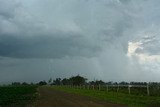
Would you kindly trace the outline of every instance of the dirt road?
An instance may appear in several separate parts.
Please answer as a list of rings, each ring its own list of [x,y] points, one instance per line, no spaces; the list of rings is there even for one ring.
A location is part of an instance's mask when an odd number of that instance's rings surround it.
[[[55,90],[45,87],[40,87],[39,90],[40,95],[40,99],[35,103],[36,107],[124,107],[124,106],[116,104],[113,104],[102,101],[98,101],[89,97],[77,95]]]

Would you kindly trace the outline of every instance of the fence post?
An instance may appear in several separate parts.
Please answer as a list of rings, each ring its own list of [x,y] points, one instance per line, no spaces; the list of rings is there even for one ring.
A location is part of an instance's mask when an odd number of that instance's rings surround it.
[[[128,90],[130,95],[130,85],[128,85]]]
[[[149,88],[149,84],[147,82],[147,95],[149,96],[150,95]]]
[[[94,89],[94,84],[93,86],[93,91]]]
[[[108,91],[108,85],[106,85],[107,89],[107,93]]]
[[[117,92],[119,91],[119,85],[118,83]]]
[[[101,90],[100,83],[99,85],[99,90]]]

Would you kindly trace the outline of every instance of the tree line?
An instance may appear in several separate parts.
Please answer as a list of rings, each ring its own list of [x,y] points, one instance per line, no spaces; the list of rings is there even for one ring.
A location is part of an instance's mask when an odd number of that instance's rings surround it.
[[[108,81],[110,82],[105,82],[101,80],[88,81],[87,83],[87,81],[88,79],[82,76],[78,75],[77,76],[73,76],[69,78],[62,78],[64,79],[58,78],[54,79],[50,78],[48,81],[42,80],[44,81],[40,81],[37,83],[33,83],[21,82],[23,83],[18,82],[14,82],[10,85],[48,85],[46,84],[51,85],[146,85],[149,83],[145,82],[126,82],[124,81],[120,82],[116,82]],[[149,84],[152,86],[160,86],[160,83],[158,82],[150,82]]]
[[[148,82],[150,83],[144,82],[124,82],[126,81],[118,82],[112,82],[114,81],[105,82],[102,80],[87,81],[88,79],[82,76],[78,75],[77,76],[73,76],[69,78],[63,78],[65,79],[58,78],[54,79],[50,78],[48,81],[48,82],[43,81],[39,82],[39,85],[47,85],[45,84],[54,85],[78,85],[76,86],[81,85],[145,85],[149,84],[151,86],[160,86],[160,83],[158,82]]]

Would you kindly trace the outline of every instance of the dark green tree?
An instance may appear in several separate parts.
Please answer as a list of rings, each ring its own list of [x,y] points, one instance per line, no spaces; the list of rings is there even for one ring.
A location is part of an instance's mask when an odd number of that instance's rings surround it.
[[[101,80],[97,80],[95,81],[90,81],[89,84],[92,85],[104,85],[106,83]]]
[[[40,85],[47,85],[47,82],[45,81],[41,81],[37,84]]]
[[[19,82],[13,82],[12,85],[17,86],[17,85],[21,85],[21,83]]]
[[[61,81],[63,85],[70,85],[70,80],[66,78],[65,78]]]
[[[52,84],[52,79],[51,77],[48,81],[48,84]]]
[[[56,78],[56,80],[53,80],[53,84],[57,85],[61,85],[62,83],[61,82],[61,78]]]
[[[26,82],[23,82],[22,85],[30,85]]]
[[[70,78],[69,79],[72,85],[81,85],[85,84],[87,79],[81,76],[77,75],[78,76],[74,76]]]

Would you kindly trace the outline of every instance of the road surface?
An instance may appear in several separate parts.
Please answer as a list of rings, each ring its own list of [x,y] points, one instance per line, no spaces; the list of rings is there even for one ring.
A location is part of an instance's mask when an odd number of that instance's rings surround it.
[[[48,87],[40,87],[39,90],[38,89],[40,95],[39,100],[36,101],[34,105],[34,106],[39,107],[125,107],[124,105],[114,104],[103,101],[96,100],[89,97],[77,95],[78,94],[73,94],[60,91],[52,89]]]

